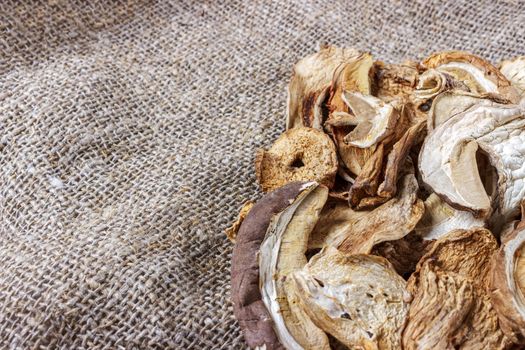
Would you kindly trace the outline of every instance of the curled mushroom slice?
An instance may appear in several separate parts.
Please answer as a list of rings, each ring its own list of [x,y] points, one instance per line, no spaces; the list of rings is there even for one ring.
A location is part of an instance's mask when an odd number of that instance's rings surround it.
[[[521,56],[516,58],[512,60],[507,60],[502,62],[500,66],[500,70],[503,75],[508,79],[515,88],[517,88],[521,96],[524,96],[525,92],[525,56]]]
[[[273,322],[268,311],[263,303],[259,287],[259,265],[257,253],[264,238],[272,217],[278,215],[297,199],[300,194],[311,190],[310,186],[305,188],[304,183],[292,183],[266,195],[255,204],[244,220],[238,232],[232,258],[231,278],[233,309],[236,317],[244,334],[245,340],[250,347],[260,347],[265,346],[269,349],[278,349],[282,348],[273,326]]]
[[[372,94],[382,99],[383,101],[388,102],[401,99],[410,99],[416,86],[419,74],[417,62],[408,61],[402,64],[387,64],[380,61],[375,61],[373,67]]]
[[[425,212],[415,229],[416,233],[421,236],[424,240],[432,240],[437,239],[455,229],[467,229],[473,227],[481,227],[485,226],[485,220],[481,218],[476,218],[471,212],[455,209],[442,200],[439,196],[433,193],[424,202],[425,208]]]
[[[329,136],[316,129],[300,127],[288,130],[280,136],[268,151],[261,150],[257,153],[255,164],[257,179],[261,186],[263,191],[270,191],[290,182],[297,181],[304,181],[313,180],[329,187],[333,186],[338,167],[337,153],[334,145]]]
[[[386,103],[379,99],[370,95],[366,95],[356,92],[345,91],[343,94],[343,99],[353,113],[354,119],[352,124],[357,127],[343,138],[346,143],[359,148],[368,148],[382,140],[391,133],[397,118],[398,114],[392,104]]]
[[[418,99],[425,100],[431,99],[443,92],[454,89],[463,90],[468,90],[468,87],[462,82],[457,80],[451,75],[445,72],[442,72],[435,69],[430,69],[422,73],[420,77],[415,91],[415,95]]]
[[[311,243],[316,242],[319,247],[321,241],[323,245],[331,245],[346,253],[369,253],[374,245],[384,241],[399,239],[412,231],[423,214],[424,206],[422,201],[417,198],[418,185],[414,175],[408,174],[401,181],[401,189],[396,197],[370,211],[364,212],[357,212],[340,204],[332,208],[328,207],[324,210],[318,223],[312,233]]]
[[[511,338],[514,343],[525,344],[525,223],[523,220],[505,239],[498,253],[494,256],[492,264],[491,281],[491,295],[494,307],[497,312],[500,324],[505,334]]]
[[[507,349],[512,343],[499,327],[496,312],[492,306],[488,288],[491,258],[497,250],[497,243],[490,231],[482,228],[474,228],[469,230],[455,230],[434,242],[431,248],[421,259],[414,274],[410,277],[407,288],[414,296],[409,312],[406,326],[403,332],[403,349]]]
[[[310,190],[301,195],[287,208],[279,215],[272,218],[264,240],[261,245],[259,253],[260,282],[262,299],[272,318],[276,332],[282,344],[288,349],[316,349],[320,348],[329,349],[328,341],[324,333],[313,325],[298,303],[297,295],[289,284],[293,282],[289,277],[294,272],[302,268],[307,263],[306,254],[308,238],[327,199],[329,189],[314,184],[308,184]]]
[[[303,126],[321,129],[323,120],[322,119],[321,105],[327,97],[334,72],[343,63],[359,55],[359,52],[351,48],[340,48],[332,46],[324,46],[319,52],[301,59],[294,67],[292,77],[288,87],[287,118],[286,129]]]
[[[489,93],[498,93],[502,95],[513,102],[517,102],[518,95],[516,90],[498,69],[485,60],[479,57],[465,52],[455,51],[434,54],[423,61],[422,64],[425,68],[432,69],[447,73],[466,86],[470,92],[478,94]]]
[[[333,336],[340,342],[351,349],[400,349],[401,334],[409,304],[406,300],[410,298],[405,288],[406,283],[393,269],[390,263],[383,258],[370,255],[346,255],[333,248],[326,248],[312,258],[304,269],[294,274],[293,278],[296,283],[300,300],[305,310],[317,326]]]
[[[436,193],[454,207],[471,211],[478,216],[485,216],[491,212],[491,200],[497,196],[500,214],[506,218],[516,214],[521,199],[525,194],[523,183],[525,172],[522,168],[525,162],[525,149],[516,146],[525,142],[525,120],[523,107],[512,105],[504,105],[489,101],[489,104],[475,105],[464,112],[456,115],[432,130],[425,141],[421,150],[419,163],[422,179]],[[482,180],[479,173],[478,158],[487,158],[497,173],[497,194],[494,187],[495,175]],[[482,169],[483,174],[491,169]]]

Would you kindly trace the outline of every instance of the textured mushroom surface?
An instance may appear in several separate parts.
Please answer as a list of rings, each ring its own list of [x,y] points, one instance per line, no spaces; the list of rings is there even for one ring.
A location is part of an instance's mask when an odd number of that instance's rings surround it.
[[[505,333],[516,343],[525,344],[525,223],[521,222],[505,239],[498,253],[493,260],[491,278],[491,295],[494,307],[498,314],[501,326]]]
[[[509,80],[514,87],[518,89],[521,96],[523,96],[525,92],[525,57],[521,56],[516,58],[512,60],[507,60],[502,62],[500,68],[501,73]]]
[[[401,334],[408,308],[409,295],[405,287],[406,283],[393,269],[390,263],[383,258],[370,255],[347,255],[342,253],[334,248],[327,248],[312,258],[306,267],[292,276],[297,284],[301,302],[309,315],[316,325],[333,336],[340,342],[351,349],[399,349],[401,344]]]
[[[525,193],[524,179],[525,173],[525,114],[522,106],[501,104],[489,102],[480,105],[475,105],[449,119],[430,132],[421,150],[419,166],[423,181],[451,205],[461,209],[469,210],[479,216],[487,216],[492,210],[492,200],[496,193],[487,193],[486,185],[482,181],[477,166],[476,155],[479,149],[486,153],[492,165],[496,168],[498,177],[497,187],[498,207],[504,217],[515,214]]]
[[[403,332],[403,349],[507,349],[512,343],[499,327],[497,315],[492,305],[489,292],[490,262],[497,249],[497,243],[491,232],[482,228],[474,228],[469,230],[455,230],[437,240],[419,262],[415,273],[410,277],[407,287],[414,297],[410,309],[406,326]]]
[[[333,186],[338,165],[337,155],[334,144],[329,137],[321,131],[312,128],[302,127],[291,129],[282,134],[275,142],[268,151],[260,150],[256,157],[256,174],[258,181],[265,192],[273,190],[290,182],[299,181],[316,181],[326,186],[331,187]]]

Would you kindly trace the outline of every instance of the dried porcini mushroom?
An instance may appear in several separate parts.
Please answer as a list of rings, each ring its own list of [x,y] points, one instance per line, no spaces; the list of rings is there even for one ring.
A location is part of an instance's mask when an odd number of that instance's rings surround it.
[[[415,229],[416,233],[421,236],[424,240],[433,240],[438,239],[453,230],[458,229],[467,229],[473,227],[483,227],[485,223],[484,219],[475,217],[471,212],[455,209],[449,205],[433,192],[424,202],[425,208],[425,212]]]
[[[296,65],[288,89],[287,130],[268,151],[259,151],[256,158],[256,175],[263,191],[272,191],[255,204],[243,207],[236,222],[227,231],[228,238],[236,240],[232,264],[232,293],[235,313],[249,346],[261,349],[511,349],[525,347],[525,219],[525,57],[504,61],[499,70],[480,57],[457,51],[437,53],[422,61],[393,64],[374,61],[371,55],[357,50],[325,46],[317,53],[300,60]],[[522,210],[521,222],[517,220],[520,205]]]
[[[400,190],[396,197],[368,212],[360,211],[355,211],[350,208],[336,205],[332,208],[325,208],[318,223],[311,234],[310,246],[319,245],[331,245],[346,253],[361,253],[368,254],[374,245],[384,241],[399,239],[412,231],[423,214],[424,206],[422,201],[417,198],[418,185],[414,176],[410,174],[401,179]]]
[[[525,56],[521,56],[516,58],[512,60],[507,60],[503,61],[500,65],[500,71],[510,82],[519,92],[522,97],[525,93]]]
[[[424,143],[420,153],[419,166],[423,180],[436,193],[454,207],[471,211],[476,215],[482,217],[491,214],[493,198],[498,200],[497,206],[502,216],[506,218],[515,215],[525,189],[522,179],[525,175],[525,170],[521,170],[525,156],[525,149],[514,146],[522,144],[525,140],[525,115],[523,107],[516,105],[506,105],[492,102],[475,105],[445,121],[430,132]],[[478,169],[478,159],[486,157],[497,172],[497,177],[491,173],[492,168]],[[484,180],[479,174],[487,175]]]
[[[301,126],[312,127],[321,130],[323,121],[322,112],[322,105],[327,97],[335,70],[347,61],[359,55],[359,52],[353,49],[324,46],[319,52],[301,59],[294,67],[292,77],[288,88],[287,129]]]
[[[309,233],[315,224],[317,217],[327,198],[328,189],[314,182],[304,183],[294,182],[268,194],[255,204],[245,219],[239,230],[232,260],[232,291],[234,311],[248,344],[253,347],[264,346],[268,349],[280,349],[284,347],[290,349],[312,348],[329,349],[325,333],[314,326],[298,305],[293,288],[288,287],[286,275],[303,267],[307,263],[305,255]]]
[[[507,349],[511,343],[499,327],[496,312],[492,306],[488,288],[491,257],[497,252],[497,243],[491,232],[482,228],[474,228],[469,230],[455,230],[435,241],[430,249],[421,259],[414,274],[410,277],[407,287],[414,297],[411,304],[406,325],[403,334],[403,349]]]
[[[335,249],[328,247],[312,258],[304,269],[294,274],[293,278],[297,285],[299,298],[305,310],[316,325],[336,338],[339,342],[352,349],[399,349],[401,344],[401,334],[408,309],[410,296],[407,292],[405,287],[406,283],[393,269],[390,263],[383,258],[370,255],[346,255]]]
[[[469,92],[478,94],[491,93],[498,93],[513,102],[517,102],[518,95],[516,90],[499,70],[487,61],[477,56],[464,52],[454,51],[433,54],[422,62],[422,66],[428,69],[433,69],[447,74],[451,76],[460,83],[465,85]]]
[[[252,208],[254,204],[252,201],[246,201],[248,202],[244,203],[239,213],[237,220],[228,228],[225,230],[226,235],[231,242],[235,243],[236,238],[239,228],[249,212]]]
[[[264,192],[273,190],[287,183],[295,181],[305,181],[312,180],[329,187],[333,186],[338,166],[337,155],[334,145],[329,137],[321,131],[311,128],[301,127],[288,130],[281,135],[275,142],[268,151],[261,150],[257,153],[255,166],[257,179],[261,186]]]
[[[494,257],[492,262],[491,281],[491,296],[494,307],[498,315],[501,327],[505,333],[514,343],[525,344],[525,221],[521,221],[505,239],[499,251]]]

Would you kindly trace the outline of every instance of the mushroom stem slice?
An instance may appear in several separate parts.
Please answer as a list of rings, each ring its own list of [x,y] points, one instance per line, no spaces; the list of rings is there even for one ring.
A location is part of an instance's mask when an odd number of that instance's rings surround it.
[[[356,117],[358,124],[354,130],[344,137],[345,142],[353,146],[361,148],[368,148],[382,140],[391,134],[398,115],[392,104],[386,103],[376,97],[362,94],[357,92],[345,91],[343,94],[344,101]]]
[[[317,326],[333,336],[343,344],[352,349],[400,349],[400,337],[408,308],[410,297],[405,288],[406,283],[400,276],[396,274],[391,265],[385,258],[369,255],[346,255],[333,248],[326,248],[313,257],[305,268],[292,276],[298,288],[300,300],[306,311]]]

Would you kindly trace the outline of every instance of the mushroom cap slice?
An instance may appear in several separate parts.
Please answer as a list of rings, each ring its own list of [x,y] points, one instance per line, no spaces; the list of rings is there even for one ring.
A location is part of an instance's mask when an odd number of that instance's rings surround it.
[[[500,70],[503,75],[508,79],[515,88],[517,88],[522,97],[525,93],[525,56],[521,56],[516,58],[512,60],[508,60],[504,61],[500,64]]]
[[[403,332],[403,349],[414,349],[507,349],[512,343],[499,327],[496,312],[492,306],[488,288],[490,276],[490,260],[497,250],[497,243],[490,231],[482,228],[475,228],[468,230],[455,230],[437,240],[419,262],[415,273],[410,277],[407,287],[414,297],[412,301],[406,326]]]
[[[233,251],[231,273],[231,282],[233,309],[235,316],[239,323],[247,344],[251,347],[266,346],[267,349],[283,349],[274,330],[272,319],[262,300],[259,285],[259,269],[258,252],[261,244],[265,237],[269,225],[273,216],[280,213],[296,200],[297,196],[310,188],[299,182],[294,182],[267,194],[258,201],[249,212],[239,229]]]
[[[498,191],[499,209],[505,218],[515,214],[519,206],[519,202],[525,194],[525,187],[522,180],[525,176],[525,148],[518,146],[525,142],[525,117],[521,106],[500,104],[491,102],[473,106],[467,110],[448,119],[430,132],[421,149],[419,163],[422,179],[436,193],[454,207],[471,211],[478,216],[487,216],[491,211],[491,193],[487,193],[477,168],[477,154],[478,148],[485,153],[498,175]]]
[[[415,229],[415,232],[425,240],[435,240],[447,234],[454,229],[468,229],[472,227],[481,227],[485,226],[485,220],[481,218],[477,218],[470,212],[456,209],[450,206],[437,195],[433,192],[424,202],[425,208],[425,212]]]
[[[337,153],[334,145],[329,136],[323,132],[312,128],[300,127],[283,132],[268,151],[260,150],[257,154],[255,164],[257,180],[265,192],[273,190],[290,182],[299,181],[316,181],[331,188],[333,186],[338,167]]]
[[[500,249],[493,259],[491,277],[491,295],[494,307],[497,312],[500,324],[504,332],[508,336],[516,343],[525,344],[525,222],[522,221],[505,239]]]
[[[288,87],[287,116],[286,128],[289,129],[302,126],[311,127],[318,129],[322,129],[322,114],[319,109],[327,96],[334,72],[343,63],[359,55],[357,50],[350,48],[340,48],[332,46],[325,46],[318,52],[299,60],[294,67],[291,80]]]
[[[414,175],[408,174],[400,180],[400,190],[396,197],[370,211],[355,211],[345,203],[333,201],[328,203],[322,212],[319,220],[310,237],[309,248],[320,248],[327,245],[336,247],[346,253],[359,253],[368,254],[374,245],[384,241],[397,240],[412,231],[423,214],[424,208],[423,202],[417,198],[418,185]]]
[[[479,57],[465,52],[457,51],[450,51],[433,54],[422,62],[422,66],[429,69],[433,69],[447,73],[466,86],[470,92],[478,94],[489,93],[498,93],[502,95],[513,102],[518,102],[518,94],[516,90],[499,70],[487,61]]]
[[[317,326],[333,336],[340,342],[351,349],[399,349],[402,330],[408,308],[409,295],[405,287],[406,283],[393,269],[390,263],[385,258],[369,255],[346,255],[333,248],[326,248],[312,258],[304,269],[294,274],[293,278],[297,285],[300,299],[306,311]]]
[[[303,268],[307,261],[305,254],[307,249],[308,238],[319,217],[320,212],[328,197],[328,189],[315,183],[305,184],[306,189],[285,209],[278,215],[274,216],[271,220],[264,240],[261,244],[259,252],[259,279],[262,300],[269,312],[274,324],[274,328],[281,343],[286,349],[329,349],[329,343],[325,333],[315,326],[300,306],[290,275]]]

